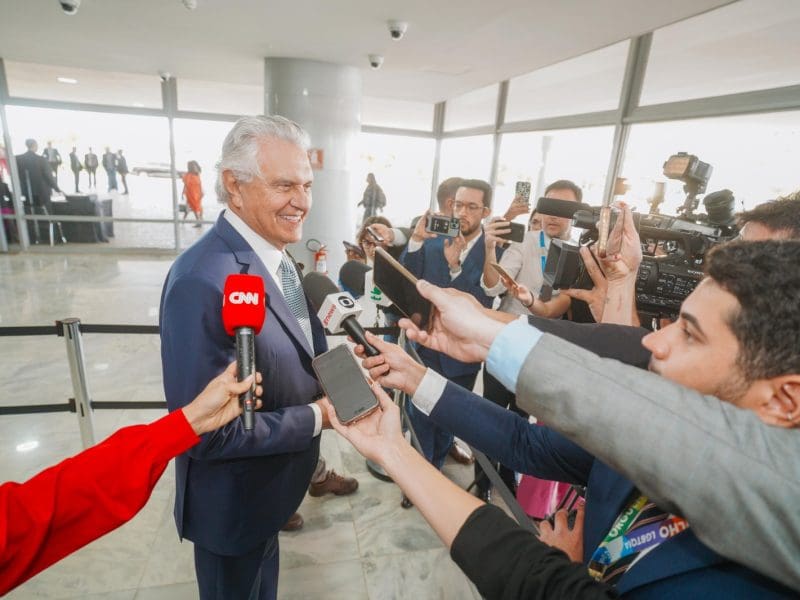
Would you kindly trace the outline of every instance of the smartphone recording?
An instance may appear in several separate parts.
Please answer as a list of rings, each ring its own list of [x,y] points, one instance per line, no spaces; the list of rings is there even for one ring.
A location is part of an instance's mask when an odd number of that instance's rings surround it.
[[[432,303],[420,295],[416,287],[417,279],[401,264],[397,261],[382,248],[378,247],[376,251],[373,272],[373,281],[383,294],[391,300],[398,309],[418,327],[424,330],[428,328],[433,308]]]

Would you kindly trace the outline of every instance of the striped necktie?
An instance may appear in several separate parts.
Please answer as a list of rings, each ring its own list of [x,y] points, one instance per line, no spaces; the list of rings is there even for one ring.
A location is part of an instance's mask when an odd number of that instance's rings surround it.
[[[292,313],[297,320],[305,336],[309,343],[309,347],[313,350],[313,341],[310,318],[304,294],[301,287],[297,273],[292,263],[284,253],[280,262],[281,284],[282,290],[286,301]]]

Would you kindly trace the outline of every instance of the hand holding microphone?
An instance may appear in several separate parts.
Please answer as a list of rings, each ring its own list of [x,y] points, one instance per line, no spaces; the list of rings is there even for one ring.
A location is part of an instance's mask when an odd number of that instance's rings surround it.
[[[236,351],[237,378],[240,382],[251,375],[255,375],[255,336],[261,331],[266,315],[266,297],[262,278],[254,275],[240,274],[233,274],[228,276],[225,283],[222,310],[223,325],[227,334],[236,337]],[[256,382],[254,377],[251,386],[240,397],[243,413],[244,430],[249,431],[254,428],[254,412],[256,400]]]

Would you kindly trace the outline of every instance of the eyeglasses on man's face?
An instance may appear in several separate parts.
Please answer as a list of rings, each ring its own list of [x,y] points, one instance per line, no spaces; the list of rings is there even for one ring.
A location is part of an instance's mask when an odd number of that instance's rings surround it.
[[[463,209],[470,213],[475,213],[483,210],[485,206],[473,203],[465,204],[459,201],[455,201],[453,205],[454,211],[456,213],[460,213]]]

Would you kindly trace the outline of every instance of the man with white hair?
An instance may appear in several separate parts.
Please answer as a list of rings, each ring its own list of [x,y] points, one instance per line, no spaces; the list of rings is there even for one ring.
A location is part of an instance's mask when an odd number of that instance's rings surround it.
[[[228,274],[245,273],[263,277],[267,298],[267,318],[255,342],[256,367],[264,376],[263,412],[256,412],[254,430],[245,432],[240,419],[204,436],[202,442],[177,458],[175,517],[179,535],[194,542],[196,572],[201,599],[275,599],[278,576],[278,532],[301,503],[317,464],[320,430],[330,425],[316,400],[322,393],[311,367],[311,358],[327,349],[323,328],[303,294],[296,265],[284,249],[302,238],[302,225],[310,209],[313,175],[307,155],[308,135],[298,124],[276,115],[241,118],[224,139],[216,187],[219,200],[228,206],[211,230],[175,260],[163,287],[160,316],[164,386],[169,410],[178,410],[194,397],[211,374],[219,372],[235,356],[235,340],[225,332],[221,317],[223,290]]]

